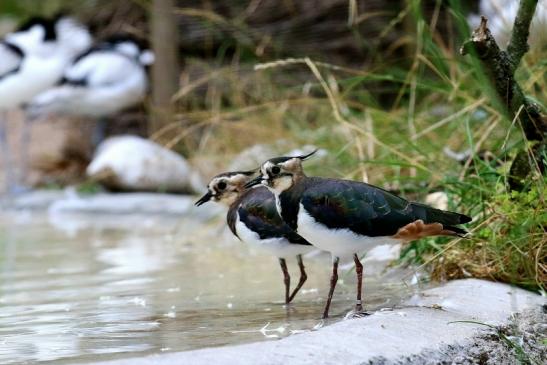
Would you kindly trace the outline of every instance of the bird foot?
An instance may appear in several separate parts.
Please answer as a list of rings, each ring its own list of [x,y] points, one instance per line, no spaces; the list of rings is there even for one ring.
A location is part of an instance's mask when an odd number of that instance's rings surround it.
[[[311,329],[313,330],[317,330],[324,327],[327,321],[327,319],[322,319]]]
[[[372,315],[372,312],[365,311],[361,309],[362,310],[353,310],[347,313],[344,318],[345,320],[348,319],[362,318],[367,316]]]

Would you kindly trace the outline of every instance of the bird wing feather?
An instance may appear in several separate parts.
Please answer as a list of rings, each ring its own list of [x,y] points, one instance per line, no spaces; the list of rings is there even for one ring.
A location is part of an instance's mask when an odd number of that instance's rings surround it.
[[[106,86],[120,82],[127,78],[128,76],[138,65],[133,61],[127,57],[117,52],[105,50],[96,50],[77,60],[65,73],[63,83],[84,86],[95,87]]]
[[[307,212],[318,222],[332,229],[348,228],[355,233],[367,236],[389,236],[395,234],[400,227],[412,222],[414,218],[410,203],[406,200],[377,187],[363,183],[352,181],[316,178],[311,178],[309,186],[302,194],[301,202]]]
[[[265,188],[259,188],[251,189],[242,199],[237,211],[240,219],[249,229],[257,233],[261,239],[274,238],[286,238],[290,243],[305,245],[312,245],[289,227],[278,214],[274,195]]]

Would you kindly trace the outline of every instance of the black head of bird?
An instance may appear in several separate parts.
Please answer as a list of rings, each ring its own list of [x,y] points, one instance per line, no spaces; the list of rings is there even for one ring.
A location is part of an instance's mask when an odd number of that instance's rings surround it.
[[[254,179],[248,182],[245,186],[247,188],[260,184],[264,185],[276,193],[280,193],[292,187],[301,177],[305,176],[302,165],[303,162],[317,152],[317,150],[315,150],[310,153],[305,155],[285,157],[278,157],[267,160],[260,166],[260,175]]]
[[[59,46],[65,52],[67,57],[73,57],[89,48],[93,39],[88,29],[82,24],[74,18],[60,13],[51,18],[34,17],[27,20],[14,32],[7,35],[6,40],[20,47],[25,53],[48,57],[55,52],[55,46]]]
[[[207,193],[198,200],[194,205],[199,206],[211,200],[227,205],[232,204],[242,192],[246,190],[245,186],[255,174],[257,170],[244,171],[227,172],[217,175],[211,179],[207,187]]]
[[[32,53],[32,51],[46,42],[53,42],[57,39],[57,34],[54,20],[38,17],[34,17],[29,19],[19,26],[16,31],[7,35],[5,39],[9,42],[15,44],[27,53]]]

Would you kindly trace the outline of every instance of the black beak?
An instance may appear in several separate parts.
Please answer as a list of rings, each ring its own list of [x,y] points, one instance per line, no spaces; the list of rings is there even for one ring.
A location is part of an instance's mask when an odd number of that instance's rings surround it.
[[[262,176],[260,175],[255,178],[251,180],[243,186],[247,189],[259,184],[261,184],[264,180]]]
[[[213,196],[213,194],[209,191],[197,201],[195,202],[195,206],[200,206],[205,203],[209,201]]]

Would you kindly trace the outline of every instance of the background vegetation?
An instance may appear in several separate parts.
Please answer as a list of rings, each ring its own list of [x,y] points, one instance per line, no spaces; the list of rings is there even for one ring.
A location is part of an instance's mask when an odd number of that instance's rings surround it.
[[[458,49],[470,33],[465,17],[470,9],[460,9],[460,1],[392,1],[389,7],[380,1],[324,0],[309,6],[294,2],[242,1],[192,3],[181,1],[174,12],[178,20],[181,69],[178,90],[173,97],[173,116],[152,131],[151,138],[186,155],[208,175],[224,169],[238,152],[252,145],[283,140],[293,147],[312,144],[330,151],[326,158],[309,164],[308,173],[368,181],[418,201],[433,191],[447,192],[449,208],[473,216],[470,239],[449,240],[444,238],[428,239],[413,243],[403,250],[401,260],[430,266],[436,279],[477,277],[503,281],[542,291],[547,283],[547,211],[545,203],[545,177],[539,170],[537,160],[529,159],[531,172],[522,191],[511,191],[508,186],[510,164],[518,150],[530,148],[518,122],[506,115],[479,63],[471,57],[460,56]],[[37,11],[52,13],[68,5],[71,10],[95,23],[100,33],[110,29],[124,29],[147,38],[150,1],[129,2],[84,1],[80,3],[47,1],[48,6],[29,6],[30,1],[5,2],[1,5],[20,18]],[[534,47],[525,56],[515,76],[525,93],[544,108],[547,103],[546,83],[547,48]],[[447,150],[459,153],[462,157],[456,160]],[[109,10],[89,11],[109,6]]]

